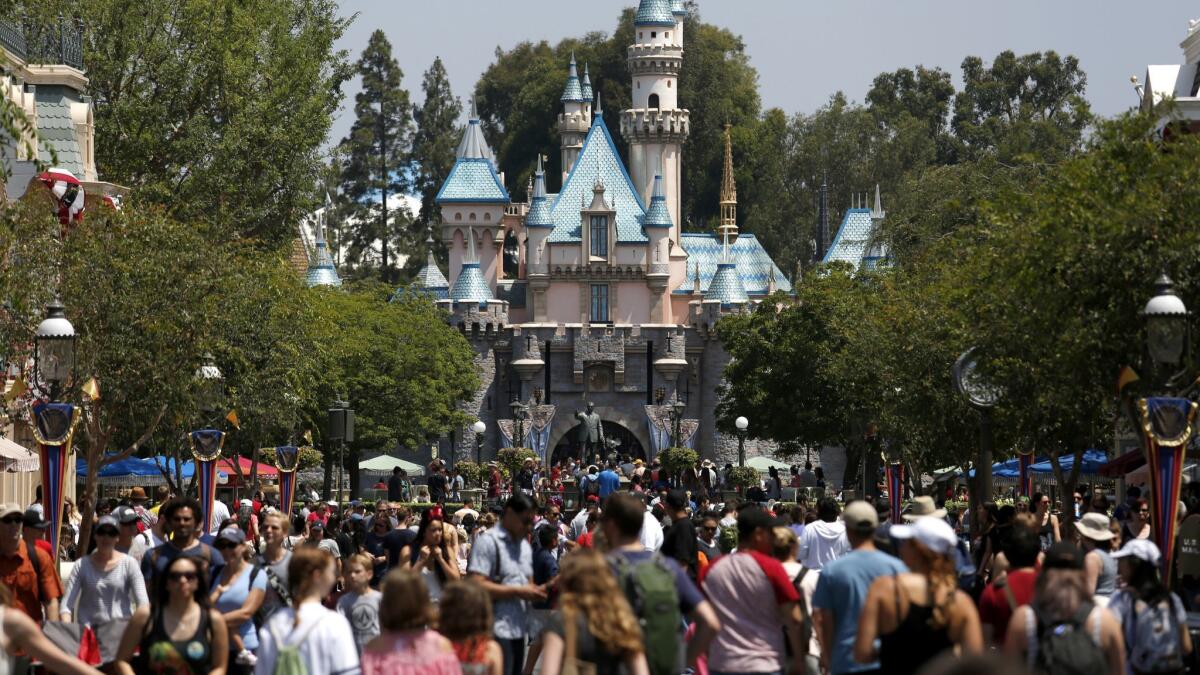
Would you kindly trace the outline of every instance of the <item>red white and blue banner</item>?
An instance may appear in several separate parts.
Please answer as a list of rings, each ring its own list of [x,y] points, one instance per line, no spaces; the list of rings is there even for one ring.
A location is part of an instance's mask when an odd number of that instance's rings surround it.
[[[278,446],[274,449],[276,454],[276,467],[279,472],[280,509],[290,520],[292,505],[294,501],[296,478],[300,448],[293,446]]]
[[[1033,494],[1033,476],[1031,467],[1034,462],[1034,452],[1027,453],[1018,453],[1019,469],[1019,484],[1020,496],[1029,497]]]
[[[81,414],[81,409],[70,404],[38,402],[31,407],[34,421],[33,432],[38,445],[41,470],[44,518],[50,524],[45,531],[51,546],[53,559],[57,560],[63,512],[63,505],[69,457],[74,433]]]
[[[200,525],[202,534],[210,534],[214,528],[212,517],[217,481],[217,464],[223,448],[225,433],[215,429],[203,429],[189,433],[191,450],[196,462],[196,475],[198,487],[198,496],[202,511]]]
[[[891,523],[896,524],[902,523],[902,506],[904,490],[904,464],[899,462],[887,463],[885,468],[887,484],[891,510]]]
[[[1151,474],[1151,497],[1152,523],[1155,539],[1163,557],[1164,578],[1170,579],[1176,529],[1176,519],[1181,489],[1184,454],[1192,433],[1197,404],[1185,398],[1152,397],[1138,400],[1137,405],[1147,460]]]

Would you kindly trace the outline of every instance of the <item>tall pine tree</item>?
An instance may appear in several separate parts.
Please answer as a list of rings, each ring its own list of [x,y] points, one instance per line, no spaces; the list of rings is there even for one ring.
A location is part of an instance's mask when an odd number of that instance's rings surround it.
[[[345,233],[351,260],[361,266],[368,263],[377,242],[380,247],[380,278],[386,282],[392,280],[391,248],[397,241],[410,217],[403,207],[389,209],[388,197],[406,192],[410,187],[405,165],[409,153],[412,130],[412,109],[408,91],[401,86],[403,74],[392,54],[392,47],[382,30],[375,30],[357,63],[357,71],[362,79],[362,89],[355,97],[355,120],[348,137],[341,142],[345,158],[341,175],[342,194],[349,203]]]
[[[457,122],[462,110],[459,100],[453,95],[445,68],[439,56],[424,74],[422,88],[425,94],[425,101],[414,113],[417,126],[412,152],[414,187],[421,196],[421,208],[416,221],[418,228],[422,230],[432,222],[435,207],[434,198],[454,165],[456,145],[460,134]]]

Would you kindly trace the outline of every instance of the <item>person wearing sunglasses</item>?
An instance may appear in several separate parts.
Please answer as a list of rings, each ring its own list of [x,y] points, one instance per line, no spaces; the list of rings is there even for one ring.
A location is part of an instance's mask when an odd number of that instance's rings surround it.
[[[214,578],[209,600],[215,609],[221,612],[229,631],[229,647],[228,672],[247,675],[252,672],[256,661],[253,652],[260,646],[252,619],[263,603],[267,587],[267,576],[258,565],[247,562],[247,548],[245,532],[231,525],[218,532],[214,545],[227,562],[219,575]]]
[[[210,606],[205,561],[193,555],[185,554],[169,560],[160,574],[156,575],[153,607],[144,604],[136,610],[123,635],[114,669],[121,675],[225,675],[228,658],[228,633],[226,623],[221,613]]]
[[[24,509],[17,504],[10,503],[0,507],[0,583],[9,589],[12,597],[9,606],[23,612],[35,622],[40,623],[44,617],[57,618],[59,611],[59,600],[64,592],[55,568],[55,562],[48,552],[23,538]]]
[[[115,620],[129,619],[138,607],[148,604],[149,600],[140,568],[132,557],[116,550],[120,525],[112,515],[99,517],[94,531],[96,546],[94,552],[79,559],[66,583],[66,590],[60,611],[61,620],[67,622],[73,619],[81,625],[97,627]]]
[[[1133,539],[1149,539],[1152,533],[1151,524],[1151,513],[1148,501],[1143,498],[1139,498],[1132,502],[1130,516],[1127,522],[1122,526],[1121,539],[1122,545]]]

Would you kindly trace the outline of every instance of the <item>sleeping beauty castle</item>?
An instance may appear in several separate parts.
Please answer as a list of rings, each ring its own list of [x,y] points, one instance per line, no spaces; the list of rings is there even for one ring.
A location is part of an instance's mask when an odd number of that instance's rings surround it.
[[[619,141],[604,121],[601,98],[593,93],[587,64],[567,63],[557,124],[563,174],[559,193],[548,193],[541,159],[524,203],[513,201],[475,115],[468,121],[453,167],[436,199],[441,211],[441,236],[449,251],[449,271],[444,275],[431,257],[413,284],[400,292],[429,294],[473,345],[481,385],[463,409],[485,425],[481,444],[469,424],[441,448],[458,459],[488,459],[518,438],[549,461],[580,454],[581,413],[591,404],[601,419],[606,452],[651,459],[675,440],[720,463],[736,460],[737,438],[716,430],[717,388],[729,358],[713,329],[724,315],[747,311],[775,291],[791,292],[791,284],[753,235],[739,233],[729,132],[726,127],[724,169],[719,196],[720,220],[712,233],[681,231],[682,150],[690,130],[689,111],[679,107],[678,77],[685,64],[684,9],[680,0],[641,0],[634,22],[635,42],[626,49],[632,81],[632,107],[619,113]],[[628,167],[618,154],[617,142],[628,143]],[[749,456],[768,450],[749,441]]]

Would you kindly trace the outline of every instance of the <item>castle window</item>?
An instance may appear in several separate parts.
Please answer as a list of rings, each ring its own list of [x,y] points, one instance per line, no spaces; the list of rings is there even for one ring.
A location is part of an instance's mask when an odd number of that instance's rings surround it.
[[[667,80],[666,84],[667,88],[671,88],[671,81],[669,80]]]
[[[456,212],[455,214],[455,218],[453,218],[457,221],[461,221],[462,219],[462,213],[460,212]]]
[[[657,34],[656,31],[652,31],[651,33],[651,37],[652,39],[656,38]]]
[[[608,292],[609,289],[607,284],[593,284],[590,289],[591,293],[590,312],[590,321],[593,323],[607,323],[609,319]]]
[[[477,217],[476,218],[476,213],[472,212],[469,216],[469,220],[472,221],[476,221]]]
[[[658,109],[660,106],[660,100],[658,94],[650,94],[648,101],[648,107],[654,109]]]
[[[666,39],[670,39],[670,33],[669,31],[664,34]]]
[[[606,258],[608,255],[608,225],[606,216],[591,216],[590,227],[590,254],[594,257]]]
[[[485,212],[484,216],[484,220],[486,221],[490,221],[491,219],[490,213],[486,212]]]
[[[639,32],[638,35],[638,39],[641,40],[644,38],[644,34],[643,32]]]

